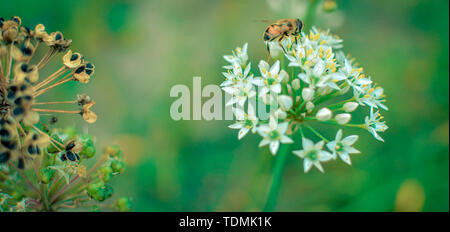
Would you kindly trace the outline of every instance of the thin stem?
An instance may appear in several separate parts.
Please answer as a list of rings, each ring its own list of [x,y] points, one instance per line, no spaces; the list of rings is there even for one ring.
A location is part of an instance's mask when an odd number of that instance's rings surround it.
[[[46,88],[41,90],[34,94],[34,97],[37,97],[41,95],[51,89],[65,83],[74,79],[73,77],[69,77],[67,78],[62,80]]]
[[[13,60],[12,57],[12,50],[14,45],[14,41],[12,44],[11,42],[9,56],[9,61],[7,67],[6,79],[9,81],[9,79],[11,72],[12,64]]]
[[[42,207],[44,211],[50,211],[50,208],[48,200],[46,193],[46,185],[42,183],[43,184],[40,184],[41,199]]]
[[[29,63],[30,62],[38,47],[40,43],[39,39],[36,43],[32,53],[32,57],[31,55],[27,60],[26,63]]]
[[[49,109],[44,109],[34,108],[31,110],[38,112],[44,112],[61,113],[78,114],[82,111],[77,110],[71,111],[65,110]]]
[[[27,183],[32,189],[34,191],[39,195],[40,195],[40,192],[31,182],[24,174],[24,173],[13,164],[10,162],[9,161],[9,165],[13,167],[19,174]]]
[[[299,127],[300,134],[303,140],[304,136],[303,129],[301,125],[299,123],[298,127]]]
[[[51,48],[47,51],[47,52],[41,59],[38,63],[37,65],[38,69],[39,70],[40,70],[43,62],[53,53],[54,49],[53,47]]]
[[[328,143],[329,141],[329,140],[325,138],[325,137],[318,132],[312,127],[308,125],[305,126],[309,129],[316,135],[323,140]]]
[[[50,136],[48,136],[50,140],[50,141],[56,149],[57,148],[61,153],[62,150],[55,144],[57,144],[62,147],[64,147],[64,145],[56,140]],[[32,127],[34,129],[41,134],[46,135],[47,135],[47,134],[35,126],[33,124]]]
[[[75,101],[65,101],[49,102],[37,102],[33,104],[35,105],[42,105],[57,104],[73,104],[78,102],[74,100]]]
[[[66,68],[67,67],[63,66],[54,73],[49,76],[39,83],[34,86],[33,89],[35,91],[49,83],[63,74]]]
[[[52,197],[50,200],[50,204],[53,204],[55,200],[57,200],[58,197],[66,191],[66,189],[67,189],[81,176],[77,175],[68,183],[70,184],[67,184],[62,188],[54,195]]]
[[[328,121],[321,121],[315,118],[314,118],[308,117],[310,118],[305,118],[306,120],[318,122],[326,124],[334,125],[338,126],[353,127],[357,128],[366,129],[366,128],[365,124],[340,124],[336,122],[337,121],[333,119]]]
[[[287,159],[288,154],[290,149],[290,145],[282,145],[280,150],[280,154],[277,157],[274,169],[271,185],[265,207],[264,206],[264,211],[269,212],[274,210],[276,205],[278,196],[280,189],[281,184],[282,176]]]

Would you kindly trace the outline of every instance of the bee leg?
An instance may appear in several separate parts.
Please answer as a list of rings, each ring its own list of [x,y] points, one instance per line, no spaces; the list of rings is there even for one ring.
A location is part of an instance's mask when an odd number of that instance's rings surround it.
[[[278,42],[279,45],[282,49],[285,54],[287,54],[287,53],[281,42],[282,39],[279,39]]]
[[[266,42],[266,46],[268,53],[267,62],[271,61],[270,60],[271,55],[270,52],[269,42]]]

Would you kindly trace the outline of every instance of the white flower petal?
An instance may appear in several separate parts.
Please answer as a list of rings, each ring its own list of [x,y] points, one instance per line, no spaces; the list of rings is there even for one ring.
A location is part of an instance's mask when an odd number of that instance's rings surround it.
[[[289,143],[293,143],[294,141],[289,137],[285,135],[282,135],[280,141],[282,143],[288,144]]]
[[[317,169],[323,173],[324,171],[322,165],[321,166],[320,162],[313,162],[314,165]]]
[[[348,136],[342,140],[342,143],[347,146],[351,146],[358,140],[359,136],[357,135],[351,135],[349,136]]]
[[[279,148],[280,144],[280,142],[278,141],[274,141],[270,142],[270,150],[273,155],[275,155],[277,152]]]
[[[264,138],[259,144],[259,147],[262,147],[268,145],[270,142],[270,140]]]
[[[241,139],[248,133],[250,129],[246,127],[245,127],[241,129],[240,130],[238,134],[238,138],[239,140]]]
[[[304,150],[309,150],[313,148],[314,148],[314,144],[313,141],[310,140],[304,137],[302,138],[302,142]]]
[[[310,171],[311,168],[313,163],[308,159],[304,159],[303,164],[304,168],[304,172],[306,173]]]
[[[349,154],[345,152],[344,152],[340,154],[339,153],[339,157],[346,163],[350,165],[351,165],[351,162]]]
[[[242,124],[240,123],[237,123],[227,126],[232,129],[241,129],[242,128]]]

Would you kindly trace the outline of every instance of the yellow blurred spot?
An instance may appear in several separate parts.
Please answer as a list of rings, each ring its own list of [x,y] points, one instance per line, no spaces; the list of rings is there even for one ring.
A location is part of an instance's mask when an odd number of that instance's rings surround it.
[[[314,40],[318,40],[320,38],[320,34],[318,32],[317,35],[316,33],[312,39]]]
[[[422,210],[424,204],[425,198],[425,194],[423,186],[415,179],[406,179],[401,185],[397,193],[395,204],[395,208],[394,211],[401,212],[418,212]]]
[[[143,137],[138,136],[130,134],[122,134],[120,135],[114,139],[124,154],[127,165],[132,166],[138,164],[141,159],[146,153],[147,152],[143,149],[146,145],[148,149],[148,143],[145,141]]]
[[[438,126],[438,127],[433,130],[431,134],[431,139],[441,144],[442,145],[447,145],[448,147],[449,141],[449,122],[447,121],[442,123]]]

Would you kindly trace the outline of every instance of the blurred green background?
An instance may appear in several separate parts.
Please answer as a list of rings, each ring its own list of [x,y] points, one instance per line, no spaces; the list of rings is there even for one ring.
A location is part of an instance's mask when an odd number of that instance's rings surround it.
[[[262,33],[267,25],[260,21],[291,17],[304,17],[307,0],[232,0],[137,1],[129,0],[74,0],[70,1],[31,0],[27,1],[2,1],[0,16],[7,18],[18,14],[25,25],[45,24],[48,31],[62,30],[65,36],[73,39],[72,49],[80,52],[97,66],[93,81],[87,86],[76,85],[49,93],[49,97],[70,99],[82,90],[98,101],[95,110],[99,115],[98,123],[88,126],[78,118],[65,117],[59,122],[59,126],[75,124],[81,131],[88,131],[96,137],[99,147],[114,142],[120,144],[127,158],[128,170],[115,181],[116,196],[127,195],[133,198],[135,211],[259,211],[264,207],[275,159],[266,148],[258,149],[259,136],[250,135],[238,142],[236,130],[227,129],[231,121],[173,121],[169,114],[170,105],[176,99],[168,97],[171,87],[176,84],[192,85],[192,76],[202,76],[202,85],[222,83],[221,68],[225,63],[222,56],[249,41],[249,56],[253,63],[266,58],[265,46],[262,41]],[[369,133],[364,131],[356,147],[363,153],[352,157],[353,165],[349,166],[342,162],[325,163],[326,174],[314,170],[304,175],[301,160],[294,156],[289,156],[276,211],[449,211],[449,205],[449,5],[448,0],[349,1],[337,0],[338,10],[327,14],[319,6],[315,26],[330,30],[344,39],[344,50],[356,58],[368,74],[386,90],[390,111],[384,114],[390,129],[382,135],[386,142],[382,143],[374,140]],[[52,64],[57,68],[59,61]]]

